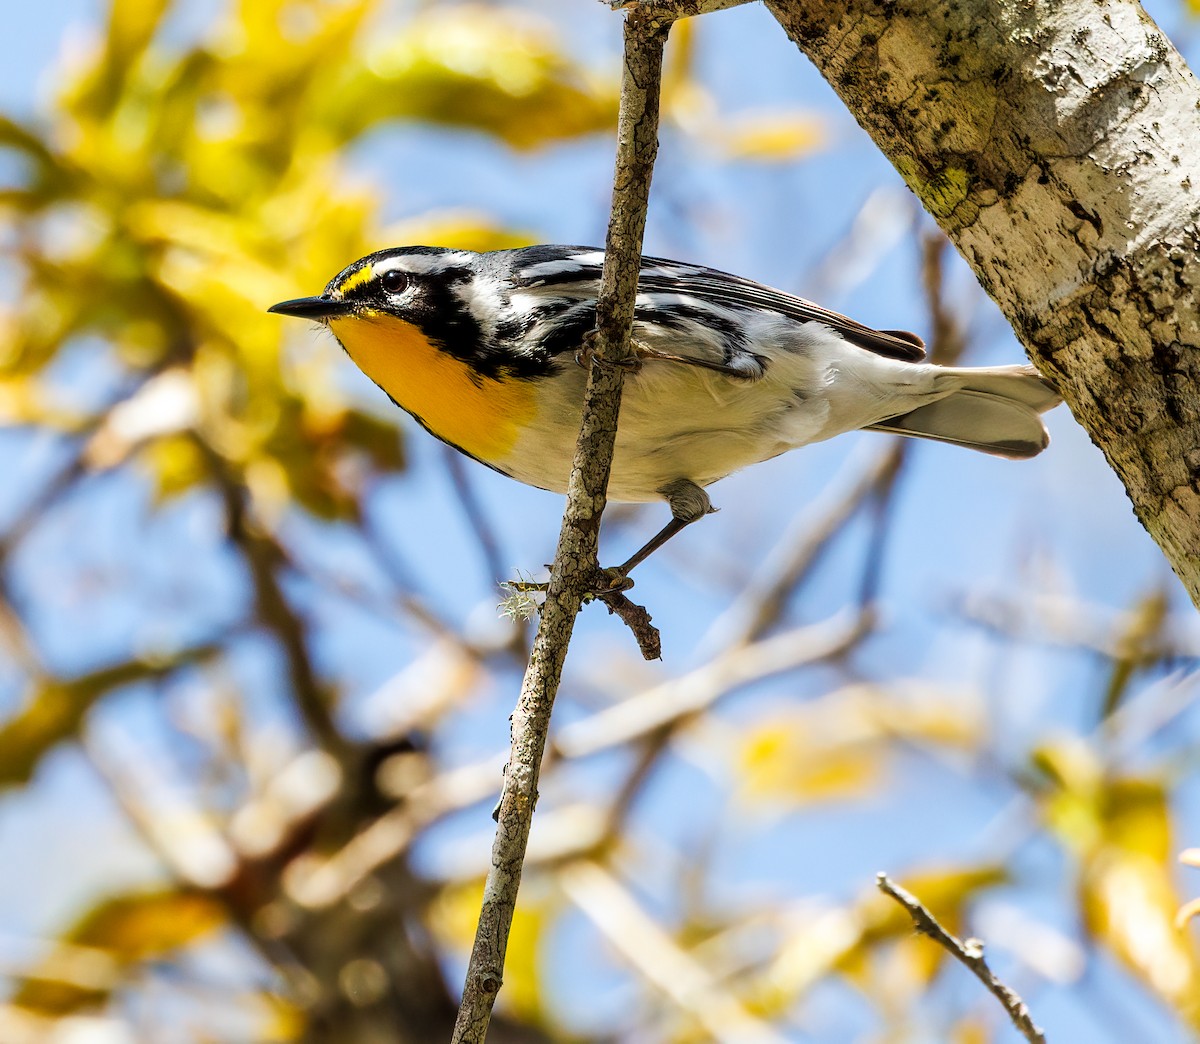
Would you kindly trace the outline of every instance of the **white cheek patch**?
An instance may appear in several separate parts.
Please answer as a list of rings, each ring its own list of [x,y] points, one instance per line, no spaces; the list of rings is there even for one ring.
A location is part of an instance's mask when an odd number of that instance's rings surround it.
[[[453,289],[455,295],[471,313],[486,337],[495,337],[497,317],[505,313],[506,303],[498,285],[493,281],[485,277],[476,276],[468,281],[455,285]]]

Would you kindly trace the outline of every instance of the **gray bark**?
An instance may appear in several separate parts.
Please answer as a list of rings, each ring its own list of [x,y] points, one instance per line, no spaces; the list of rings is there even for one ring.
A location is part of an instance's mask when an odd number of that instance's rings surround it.
[[[1196,604],[1200,602],[1200,324],[1198,318],[1200,182],[1200,89],[1181,57],[1137,3],[1126,0],[897,0],[767,0],[767,6],[819,69],[956,245],[1011,323],[1037,366],[1056,383],[1074,414],[1124,483],[1138,517],[1163,550]]]

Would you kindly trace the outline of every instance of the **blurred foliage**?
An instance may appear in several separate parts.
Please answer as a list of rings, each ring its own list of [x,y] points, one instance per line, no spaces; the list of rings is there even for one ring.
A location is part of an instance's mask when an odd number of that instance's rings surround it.
[[[106,695],[123,687],[154,678],[213,657],[218,653],[220,645],[207,644],[155,660],[140,659],[101,669],[71,680],[46,678],[31,691],[23,708],[12,715],[0,727],[0,788],[28,782],[42,756],[58,743],[74,736],[91,707]]]
[[[486,3],[389,5],[382,0],[231,0],[202,28],[187,29],[190,6],[165,0],[112,0],[105,24],[62,59],[50,108],[28,123],[0,115],[0,248],[10,289],[0,305],[0,424],[49,441],[63,453],[31,496],[22,491],[0,536],[0,634],[16,684],[0,729],[0,786],[17,802],[55,753],[74,743],[159,863],[160,888],[103,896],[8,969],[14,985],[0,1011],[0,1040],[20,1044],[119,1023],[129,1039],[411,1041],[447,1039],[460,964],[473,934],[489,840],[474,838],[476,856],[433,871],[413,852],[453,815],[493,800],[500,765],[445,765],[437,737],[481,691],[511,682],[524,637],[515,624],[492,643],[442,616],[383,547],[368,519],[371,493],[408,466],[399,413],[342,385],[340,356],[263,311],[271,302],[311,292],[352,259],[384,244],[421,242],[490,250],[529,241],[484,213],[417,214],[383,228],[378,213],[405,181],[372,186],[356,176],[349,155],[400,121],[420,121],[526,152],[612,130],[617,83],[582,66],[546,26],[520,10]],[[946,980],[962,973],[886,899],[850,880],[833,895],[727,903],[706,889],[714,852],[675,853],[630,825],[632,807],[659,765],[703,751],[705,770],[729,772],[731,818],[739,824],[867,806],[898,786],[914,758],[962,777],[987,776],[1035,809],[1013,842],[979,858],[916,858],[901,879],[955,933],[969,934],[978,909],[1023,883],[1019,852],[1029,838],[1051,843],[1069,860],[1078,932],[1030,920],[1060,951],[1112,955],[1184,1022],[1200,1029],[1195,940],[1173,924],[1184,900],[1171,873],[1177,838],[1170,764],[1151,758],[1134,770],[1114,752],[1142,682],[1189,655],[1173,634],[1165,594],[1143,597],[1107,642],[1075,642],[1104,663],[1091,736],[1037,741],[1009,774],[977,692],[947,691],[923,679],[865,682],[844,645],[788,672],[824,694],[755,710],[740,724],[705,728],[706,709],[746,682],[722,666],[739,648],[711,648],[708,702],[694,705],[653,687],[609,711],[648,706],[643,727],[626,729],[627,777],[582,801],[566,754],[547,766],[544,790],[573,800],[538,812],[531,861],[512,932],[496,1040],[711,1039],[711,1010],[789,1030],[822,984],[842,987],[896,1040],[920,1037],[932,1015],[936,1038],[972,1043],[1000,1039],[995,1019],[941,1004]],[[86,667],[90,633],[73,670],[59,669],[39,641],[59,590],[19,598],[7,566],[94,478],[136,475],[147,497],[144,529],[125,535],[136,551],[180,502],[204,502],[245,579],[244,605],[186,607],[221,627]],[[694,76],[698,24],[682,24],[668,52],[664,102],[671,126],[723,162],[793,162],[825,144],[824,131],[807,112],[724,114]],[[421,653],[389,683],[387,727],[351,736],[336,712],[345,687],[318,625],[333,600],[418,634]],[[173,764],[108,748],[93,720],[132,690],[148,695],[158,727],[173,734]],[[580,964],[620,983],[619,1014],[599,1028],[565,1009],[561,950],[580,933],[581,909],[591,921]],[[1052,947],[1010,937],[1000,952],[1041,987],[1088,988]],[[378,589],[358,590],[338,558],[321,573],[288,527],[311,526],[382,577]],[[282,749],[254,731],[274,684],[312,749]],[[240,662],[248,634],[267,638],[277,656],[269,684]],[[894,469],[847,507],[845,520],[886,504]],[[168,697],[176,683],[203,690],[206,710],[193,721]],[[175,534],[177,568],[208,569],[184,535]],[[84,545],[103,524],[86,513],[65,543]],[[661,981],[667,966],[694,987],[683,1001]],[[806,569],[771,604],[782,614]],[[132,605],[152,626],[155,607]]]
[[[1175,924],[1182,898],[1174,882],[1172,863],[1177,842],[1172,838],[1167,786],[1165,779],[1115,775],[1097,758],[1095,752],[1078,744],[1065,743],[1035,751],[1034,765],[1049,781],[1041,800],[1048,824],[1079,861],[1077,886],[1085,928],[1100,939],[1150,987],[1181,1012],[1194,1028],[1200,1029],[1200,956]]]
[[[34,966],[12,998],[12,1003],[41,1014],[62,1015],[102,1003],[127,967],[143,960],[168,958],[173,952],[225,923],[223,906],[212,897],[201,894],[171,891],[110,897],[88,911],[80,922],[63,933],[61,950],[43,967]],[[61,964],[73,958],[99,972],[93,985],[85,986],[62,970]],[[108,971],[108,989],[104,984],[104,971]]]

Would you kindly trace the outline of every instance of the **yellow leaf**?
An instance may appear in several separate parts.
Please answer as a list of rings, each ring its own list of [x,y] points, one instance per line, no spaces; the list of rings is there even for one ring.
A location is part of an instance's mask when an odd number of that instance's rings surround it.
[[[442,944],[460,952],[469,952],[473,941],[483,895],[483,880],[446,887],[439,891],[430,908],[430,928],[438,937]]]
[[[1200,1026],[1200,960],[1175,924],[1182,902],[1168,870],[1172,843],[1167,789],[1161,780],[1132,776],[1118,777],[1103,769],[1097,755],[1081,742],[1064,742],[1038,751],[1034,762],[1051,784],[1042,796],[1042,808],[1048,824],[1078,856],[1080,905],[1087,931],[1195,1026]]]
[[[130,894],[105,900],[91,910],[63,935],[66,953],[92,953],[110,961],[114,970],[177,950],[225,922],[224,908],[214,899],[205,895],[183,891],[165,891]],[[116,985],[115,978],[105,984],[104,976],[97,976],[94,985],[60,976],[56,967],[56,959],[53,955],[48,961],[28,973],[11,1002],[31,1010],[52,1014],[63,1014],[96,1004]]]
[[[172,435],[153,440],[146,445],[139,455],[140,461],[154,478],[156,503],[161,504],[186,492],[205,480],[208,474],[208,469],[194,439],[185,435]]]
[[[543,977],[540,965],[542,944],[547,926],[548,916],[547,904],[525,896],[517,904],[510,932],[506,954],[502,1006],[523,1023],[537,1025],[542,1021],[544,1013],[541,985]]]
[[[746,114],[731,120],[716,131],[716,144],[728,159],[776,162],[790,161],[816,150],[824,144],[825,132],[819,120],[807,113],[779,112],[775,113]]]
[[[521,1021],[536,1022],[542,1017],[543,1005],[540,985],[544,977],[540,964],[542,943],[552,911],[551,902],[535,888],[535,881],[524,881],[513,919],[507,946],[504,974],[504,987],[500,999],[501,1005],[520,1017]],[[482,881],[446,887],[439,893],[430,910],[430,927],[443,945],[463,953],[470,951],[479,917],[483,891]]]
[[[951,1030],[950,1044],[989,1044],[993,1039],[991,1023],[976,1015],[966,1017],[954,1025]]]
[[[906,874],[899,883],[914,895],[947,930],[961,938],[964,932],[966,909],[980,892],[1007,882],[1009,874],[1002,865],[985,865]],[[864,932],[864,947],[869,950],[882,938],[898,939],[899,953],[898,960],[905,966],[907,978],[922,984],[930,983],[948,955],[941,947],[929,940],[914,935],[911,917],[902,907],[889,897],[874,891],[862,905],[867,926]]]
[[[886,688],[866,685],[847,686],[755,726],[740,743],[738,772],[749,796],[779,798],[799,802],[822,800],[858,795],[878,781],[896,739],[971,748],[982,728],[975,703],[958,692],[941,692],[928,686],[897,683]]]
[[[110,64],[120,67],[128,65],[148,46],[171,0],[112,0],[108,24],[107,39]]]
[[[331,99],[329,118],[337,127],[360,127],[384,118],[406,117],[483,130],[522,150],[610,128],[615,123],[617,95],[614,83],[593,84],[564,56],[546,26],[532,19],[487,7],[463,5],[448,9],[432,9],[368,55],[367,70],[347,80]]]
[[[789,799],[800,802],[825,800],[864,792],[876,779],[881,767],[877,753],[867,745],[826,745],[822,738],[806,732],[795,724],[773,723],[757,729],[746,738],[740,757],[740,776],[749,795]]]
[[[1097,941],[1107,947],[1195,1027],[1200,1027],[1200,969],[1194,949],[1176,927],[1175,918],[1181,902],[1164,865],[1143,855],[1109,847],[1084,862],[1081,884],[1081,903],[1087,930]]]

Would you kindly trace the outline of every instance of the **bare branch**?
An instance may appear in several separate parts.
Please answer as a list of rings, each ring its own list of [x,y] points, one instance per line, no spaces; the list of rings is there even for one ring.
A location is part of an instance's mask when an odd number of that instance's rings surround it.
[[[755,0],[607,0],[614,9],[637,10],[644,13],[647,17],[666,22],[722,10],[745,4]]]
[[[471,484],[461,452],[449,446],[442,446],[442,458],[449,474],[454,492],[468,524],[474,533],[492,585],[498,584],[505,574],[498,538]]]
[[[666,931],[645,912],[626,888],[601,866],[591,861],[577,861],[562,868],[558,881],[569,897],[606,937],[610,943],[653,984],[676,1003],[685,1015],[695,1018],[713,1039],[726,1044],[782,1044],[783,1038],[748,1011],[709,971],[674,941]]]
[[[634,10],[625,19],[625,52],[612,209],[597,308],[597,323],[579,438],[568,488],[568,498],[548,590],[519,700],[512,719],[512,747],[496,817],[497,827],[481,913],[452,1041],[475,1044],[484,1040],[496,996],[501,985],[505,953],[523,865],[551,713],[573,627],[585,593],[596,586],[600,572],[597,559],[599,523],[605,503],[624,376],[623,360],[629,357],[634,306],[651,176],[656,155],[661,66],[667,28]]]
[[[647,610],[618,591],[604,596],[602,600],[611,614],[615,615],[630,628],[645,660],[661,659],[661,639],[659,631],[652,623],[652,618]]]
[[[1001,1003],[1019,1032],[1032,1044],[1045,1044],[1044,1032],[1033,1022],[1031,1014],[1021,997],[992,973],[983,955],[984,943],[977,939],[967,939],[964,943],[947,931],[914,895],[893,882],[886,873],[880,872],[877,876],[877,887],[885,894],[897,901],[909,914],[917,931],[930,937],[975,974]]]
[[[284,655],[295,705],[316,743],[343,762],[350,756],[351,746],[342,735],[333,719],[330,695],[320,683],[309,650],[307,625],[288,600],[279,573],[287,563],[287,555],[279,542],[248,517],[246,494],[228,464],[203,438],[196,436],[194,441],[208,464],[223,505],[229,538],[245,560],[254,590],[257,616],[278,642]]]
[[[873,619],[871,613],[841,613],[819,623],[785,632],[773,638],[735,649],[688,674],[671,680],[561,729],[553,743],[556,755],[578,759],[652,734],[659,729],[671,727],[704,710],[731,690],[803,665],[837,656],[852,647],[868,630]]]
[[[651,753],[679,726],[733,690],[766,677],[843,654],[868,631],[870,615],[841,615],[748,646],[725,651],[720,657],[681,678],[674,679],[563,728],[553,742],[552,757],[562,759],[583,758],[625,743],[644,741]],[[363,879],[400,854],[422,829],[450,814],[493,798],[505,762],[500,755],[441,773],[415,787],[393,791],[383,779],[380,785],[399,805],[375,820],[329,857],[309,854],[291,863],[284,882],[292,899],[309,908],[329,907],[345,898]],[[633,776],[614,798],[612,818],[622,817],[639,783]],[[419,727],[417,718],[404,725],[392,724],[394,732]]]
[[[873,447],[864,464],[857,456],[840,469],[837,476],[792,524],[763,561],[737,598],[710,627],[700,645],[738,646],[758,639],[779,620],[789,598],[806,579],[826,548],[872,495],[885,488],[900,466],[906,442],[895,440],[883,449]]]

